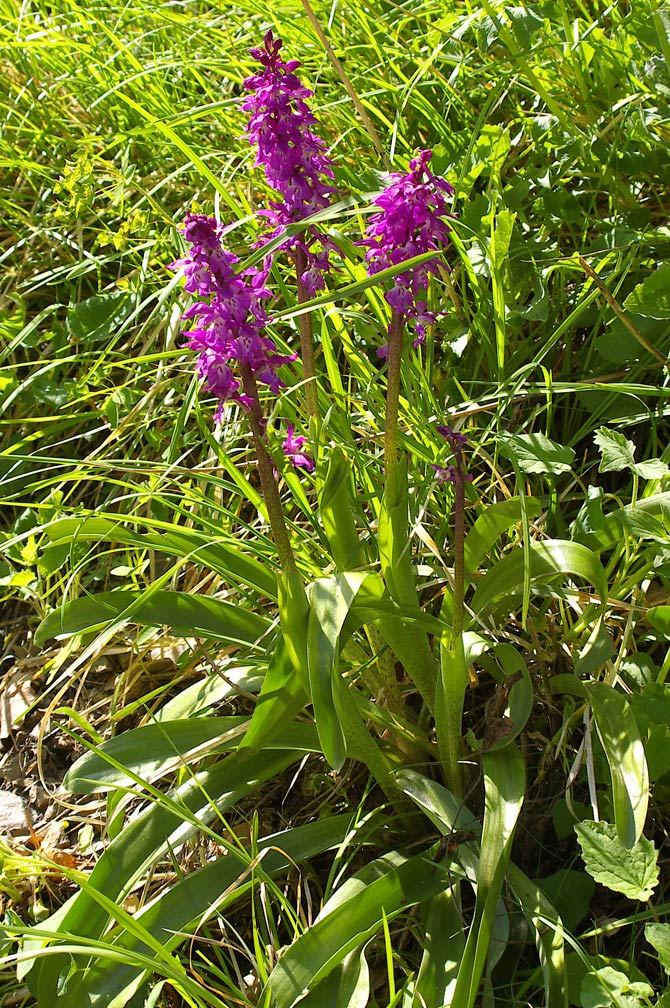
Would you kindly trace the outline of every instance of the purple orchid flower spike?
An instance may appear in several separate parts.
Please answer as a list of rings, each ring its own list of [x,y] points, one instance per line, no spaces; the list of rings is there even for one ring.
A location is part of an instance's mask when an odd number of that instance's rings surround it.
[[[276,394],[284,384],[279,377],[278,368],[296,358],[279,354],[274,343],[264,332],[268,319],[263,303],[272,295],[266,283],[270,263],[266,262],[261,269],[251,268],[240,273],[234,272],[238,258],[222,246],[220,229],[216,220],[201,214],[189,214],[181,230],[191,247],[188,254],[171,265],[172,269],[183,268],[186,279],[185,289],[201,299],[188,308],[183,317],[187,320],[196,319],[196,325],[184,333],[188,338],[188,347],[199,355],[195,370],[208,390],[220,400],[214,422],[220,421],[225,402],[235,401],[248,408],[254,407],[254,398],[244,392],[235,370],[245,369],[255,381],[266,385]]]
[[[360,243],[368,248],[366,259],[370,276],[428,252],[439,252],[448,245],[450,228],[444,217],[451,217],[447,204],[447,197],[453,195],[453,187],[444,179],[433,174],[428,168],[433,152],[421,149],[410,163],[410,171],[406,174],[394,173],[390,184],[373,202],[381,209],[369,218],[366,239]],[[434,258],[395,275],[391,289],[385,293],[386,300],[397,313],[413,322],[416,347],[425,339],[426,327],[435,321],[435,314],[428,311],[425,296],[430,274],[438,274],[441,264],[437,254]]]
[[[265,34],[263,47],[252,49],[250,54],[262,64],[262,71],[245,79],[244,85],[251,94],[242,101],[242,110],[251,113],[246,129],[249,140],[257,149],[255,164],[264,168],[266,179],[282,199],[270,203],[270,209],[261,212],[268,220],[273,230],[262,239],[261,244],[280,234],[291,224],[299,222],[326,207],[336,190],[331,183],[334,177],[331,160],[326,153],[327,145],[313,130],[316,120],[307,103],[314,93],[302,83],[294,71],[302,64],[296,60],[283,61],[280,54],[284,42],[269,31]],[[291,252],[300,268],[299,280],[309,298],[325,286],[324,274],[330,271],[329,253],[337,248],[327,237],[313,227],[287,239],[281,246]]]

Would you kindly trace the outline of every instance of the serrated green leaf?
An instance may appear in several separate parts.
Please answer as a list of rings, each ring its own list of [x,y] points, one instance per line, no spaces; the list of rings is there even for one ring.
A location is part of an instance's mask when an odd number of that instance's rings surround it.
[[[583,980],[581,988],[581,1002],[582,1008],[639,1008],[641,1004],[640,997],[647,998],[653,995],[653,990],[649,984],[638,981],[631,982],[626,974],[609,966],[588,973]]]
[[[601,453],[601,460],[598,472],[619,471],[630,469],[635,465],[635,446],[633,442],[627,439],[622,434],[601,426],[594,435],[594,440]]]
[[[652,923],[645,926],[645,938],[651,944],[658,954],[659,961],[666,973],[670,973],[670,924],[664,923]]]
[[[641,283],[637,285],[624,301],[624,306],[627,311],[646,317],[657,319],[670,319],[670,263],[664,262],[649,276]]]
[[[598,472],[619,471],[630,470],[641,478],[649,480],[665,478],[670,472],[669,467],[661,460],[657,458],[639,462],[635,462],[635,446],[633,442],[627,439],[620,433],[604,427],[600,427],[594,436],[594,440],[601,453],[601,461]]]
[[[648,480],[657,480],[667,477],[670,473],[670,467],[660,459],[655,458],[641,462],[635,464],[634,471],[642,478]]]
[[[658,853],[653,843],[643,837],[630,850],[619,841],[615,825],[604,822],[597,823],[589,820],[574,825],[586,869],[594,880],[615,892],[621,893],[631,899],[646,901],[651,897],[659,879]]]
[[[562,446],[539,433],[532,434],[502,434],[497,437],[501,454],[505,457],[514,461],[521,471],[528,474],[549,474],[557,476],[563,473],[570,472],[575,455],[571,448]]]

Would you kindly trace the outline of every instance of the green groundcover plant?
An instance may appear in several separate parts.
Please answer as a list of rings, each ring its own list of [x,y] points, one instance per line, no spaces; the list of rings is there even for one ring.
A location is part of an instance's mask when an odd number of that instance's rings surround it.
[[[476,359],[496,390],[500,412],[524,396],[550,395],[553,375],[531,388],[514,348],[509,267],[517,211],[496,204],[494,178],[502,134],[488,137],[489,191],[455,201],[456,185],[439,170],[445,151],[408,150],[402,170],[381,174],[359,166],[370,188],[344,186],[336,155],[322,138],[298,60],[284,58],[282,40],[270,29],[250,52],[255,65],[238,98],[257,171],[272,192],[267,204],[241,219],[224,207],[193,206],[178,223],[185,247],[169,267],[185,287],[178,322],[201,389],[215,401],[213,420],[200,429],[220,468],[225,504],[208,514],[206,499],[180,523],[161,514],[65,513],[55,503],[40,531],[40,548],[77,566],[104,541],[122,550],[150,550],[163,561],[148,584],[83,593],[48,612],[36,632],[37,645],[62,637],[90,652],[131,624],[211,643],[213,673],[152,709],[144,724],[101,742],[83,722],[85,752],[68,771],[64,784],[74,794],[108,793],[109,842],[89,875],[70,871],[76,891],[59,909],[31,928],[10,917],[3,927],[18,973],[41,1008],[156,1004],[172,990],[188,1005],[402,1005],[411,1008],[472,1008],[480,1004],[663,1006],[670,934],[659,890],[659,851],[645,835],[652,783],[667,775],[668,661],[637,660],[640,633],[661,649],[670,628],[670,606],[645,604],[645,630],[637,628],[639,594],[667,564],[668,467],[660,457],[638,462],[634,443],[616,430],[617,390],[597,401],[595,442],[602,479],[631,478],[629,498],[595,485],[561,490],[575,463],[575,450],[544,432],[488,424],[455,375],[446,382],[435,360],[440,338],[480,342]],[[321,761],[328,786],[356,763],[369,780],[354,811],[332,799],[318,818],[266,834],[254,823],[248,843],[237,839],[225,819],[238,806],[293,778],[306,760]],[[518,837],[532,784],[550,774],[537,735],[565,771],[547,813],[558,840],[575,837],[585,870],[531,871]],[[606,955],[599,942],[605,930],[574,937],[597,888],[642,904],[646,961]],[[281,885],[296,864],[329,855],[332,865],[319,912],[304,920]],[[233,943],[252,974],[243,977],[225,934],[228,913],[249,898],[254,909],[251,935]],[[491,9],[489,29],[517,50],[522,13],[514,7],[502,18]],[[167,862],[171,878],[135,911],[127,901],[143,880]],[[655,294],[660,268],[630,294],[629,310],[667,303]],[[224,593],[188,590],[184,576],[193,567],[224,586]],[[586,262],[590,287],[567,318],[589,310],[604,281]],[[204,839],[217,854],[185,873],[182,856]],[[526,322],[545,311],[546,291],[524,288]],[[412,939],[405,959],[397,942],[403,926]],[[514,493],[498,473],[503,464],[514,474]],[[16,528],[9,549],[28,538]],[[612,624],[617,607],[631,615]]]

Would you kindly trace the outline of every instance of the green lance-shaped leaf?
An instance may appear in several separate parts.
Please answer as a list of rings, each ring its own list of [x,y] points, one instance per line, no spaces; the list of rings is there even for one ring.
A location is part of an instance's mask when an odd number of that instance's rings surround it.
[[[578,576],[593,585],[601,603],[607,599],[607,581],[605,571],[597,556],[587,546],[565,540],[548,540],[530,544],[529,550],[517,550],[496,563],[484,577],[474,593],[471,604],[472,611],[479,614],[494,607],[502,598],[507,609],[511,608],[510,598],[520,594],[523,583],[525,563],[529,563],[531,582],[536,585],[548,582],[558,577],[565,579],[566,575]]]
[[[347,572],[328,578],[318,579],[308,587],[310,610],[308,622],[307,647],[307,662],[311,697],[318,732],[325,758],[337,770],[341,769],[347,755],[347,741],[343,723],[343,710],[342,691],[349,689],[341,677],[339,669],[340,644],[343,627],[360,588],[369,576],[369,572]]]
[[[205,756],[238,748],[249,718],[232,716],[228,717],[202,717],[146,725],[127,731],[96,746],[79,758],[66,774],[63,785],[73,794],[87,794],[103,789],[132,787],[138,777],[150,783],[179,767]],[[266,750],[293,749],[297,752],[320,752],[318,736],[312,723],[299,724],[286,719],[266,741]]]
[[[314,923],[282,956],[269,977],[267,988],[271,993],[273,1008],[292,1008],[308,990],[324,978],[353,951],[359,948],[382,927],[384,918],[391,921],[402,911],[437,894],[450,885],[447,869],[423,856],[408,859],[394,851],[367,866],[346,882],[326,904]]]
[[[522,521],[522,501],[518,496],[513,498],[495,503],[485,508],[479,515],[465,538],[464,549],[464,569],[466,578],[470,578],[482,563],[491,548],[504,532]],[[536,499],[528,496],[525,500],[525,508],[528,518],[535,518],[541,511],[541,503]]]
[[[536,942],[546,983],[546,1008],[565,1008],[567,1001],[567,984],[565,966],[563,929],[560,918],[552,903],[532,880],[513,864],[508,864],[507,871],[508,881],[518,898],[523,912],[536,933]],[[441,785],[410,769],[403,769],[396,776],[398,785],[405,794],[412,798],[439,830],[447,835],[461,831],[480,838],[482,830],[481,824],[463,802]],[[479,847],[476,839],[459,846],[457,855],[472,878],[477,880],[479,876],[478,860],[470,854]]]
[[[411,1008],[424,1008],[428,1005],[442,1005],[449,1004],[456,982],[465,944],[464,927],[462,912],[458,903],[458,887],[455,885],[434,896],[422,907],[424,926],[422,945],[423,953],[415,985]]]
[[[207,596],[160,590],[148,592],[119,590],[82,597],[67,603],[47,616],[37,628],[35,639],[39,645],[51,637],[62,637],[101,629],[116,622],[131,621],[144,626],[169,626],[176,635],[207,637],[234,643],[255,644],[267,631],[271,621],[258,614],[227,602]]]
[[[106,937],[121,952],[142,953],[148,951],[147,936],[158,940],[167,952],[181,945],[185,935],[200,927],[214,912],[220,912],[244,896],[254,884],[252,864],[263,877],[274,876],[290,867],[336,846],[346,837],[351,825],[350,816],[342,815],[321,820],[261,838],[252,852],[249,848],[243,851],[230,850],[227,855],[184,877],[135,915],[136,932],[118,925]],[[78,991],[80,1004],[103,1008],[115,997],[131,996],[146,974],[131,962],[98,958],[87,968]]]
[[[322,980],[310,989],[309,993],[299,1001],[301,1008],[368,1008],[370,995],[370,974],[364,948],[354,950],[348,955]]]
[[[247,750],[254,751],[268,747],[279,731],[284,725],[291,722],[308,701],[308,697],[302,678],[296,671],[292,662],[283,636],[279,636],[276,642],[253,714],[245,735],[239,746],[239,751]]]
[[[644,748],[632,709],[623,694],[605,683],[585,684],[586,693],[591,703],[597,730],[607,757],[611,775],[614,816],[618,837],[625,847],[632,848],[641,837],[646,819],[649,796],[649,777]]]
[[[286,650],[295,673],[305,694],[309,696],[309,681],[307,660],[308,640],[308,625],[310,610],[302,577],[298,572],[289,572],[278,578],[278,601],[281,627]]]
[[[524,798],[525,786],[525,771],[522,759],[516,745],[512,743],[501,749],[483,754],[482,761],[486,797],[477,882],[477,892],[474,916],[467,939],[450,1008],[470,1008],[474,1005],[485,965],[489,944],[495,921],[498,903],[509,859],[515,827]]]
[[[412,561],[409,534],[409,518],[406,461],[399,463],[394,479],[389,480],[382,503],[379,519],[379,552],[383,577],[392,598],[399,604],[419,608],[419,602],[416,590],[414,567]]]
[[[335,563],[339,571],[348,571],[364,565],[367,561],[365,546],[361,541],[354,520],[356,505],[355,488],[351,464],[341,448],[335,447],[331,451],[322,484],[317,478],[317,488],[321,520]]]
[[[565,954],[564,928],[562,921],[553,904],[535,882],[530,879],[513,864],[509,864],[507,875],[509,885],[520,905],[523,913],[533,930],[544,980],[545,994],[545,1008],[568,1008],[568,987]]]
[[[113,543],[155,550],[159,553],[189,558],[192,562],[219,573],[228,583],[246,585],[271,599],[277,598],[277,578],[267,566],[228,543],[223,536],[219,539],[214,533],[207,534],[156,520],[142,519],[148,531],[137,531],[126,526],[116,518],[110,519],[103,517],[62,518],[45,527],[45,533],[54,545],[67,543],[108,541]]]
[[[564,1008],[567,1003],[567,984],[565,968],[563,929],[559,916],[553,905],[536,884],[514,865],[509,863],[507,871],[509,883],[518,897],[523,912],[534,930],[542,967],[546,982],[546,1008]],[[482,830],[481,825],[464,803],[442,786],[407,768],[398,773],[397,781],[402,791],[414,800],[438,829],[447,835],[461,831],[479,837]],[[467,870],[470,878],[477,880],[479,876],[478,858],[470,853],[480,847],[475,839],[459,846],[457,856]]]

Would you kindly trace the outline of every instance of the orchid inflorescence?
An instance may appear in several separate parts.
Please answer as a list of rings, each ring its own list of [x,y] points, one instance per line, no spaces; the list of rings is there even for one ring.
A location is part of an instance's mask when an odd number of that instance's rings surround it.
[[[216,220],[201,214],[189,214],[181,230],[191,247],[188,255],[172,264],[172,269],[183,266],[186,278],[186,290],[203,298],[186,310],[183,318],[197,320],[197,325],[188,331],[188,347],[199,354],[196,370],[208,390],[214,393],[220,402],[214,420],[220,420],[224,404],[234,400],[248,407],[253,398],[241,390],[239,378],[235,376],[231,367],[232,362],[249,369],[255,380],[264,383],[275,393],[284,385],[277,373],[278,368],[297,357],[278,354],[274,341],[264,334],[268,318],[262,303],[273,295],[266,285],[269,263],[265,263],[262,269],[250,268],[238,273],[233,269],[239,258],[224,248],[221,242],[221,232]]]
[[[259,213],[267,218],[273,229],[259,244],[282,233],[288,225],[299,222],[328,206],[331,196],[338,191],[330,182],[334,177],[331,159],[324,153],[327,145],[311,128],[317,121],[306,102],[314,93],[304,85],[294,72],[301,64],[298,60],[282,61],[280,54],[283,42],[268,31],[262,48],[251,49],[250,54],[263,65],[262,72],[244,79],[244,87],[252,93],[242,103],[241,108],[251,114],[246,129],[250,141],[257,149],[255,164],[263,167],[268,184],[281,196],[281,201],[270,202],[270,208]],[[300,280],[310,297],[325,287],[324,273],[330,270],[329,253],[336,248],[327,237],[312,226],[297,234],[287,237],[281,247],[295,253],[302,253]],[[315,251],[316,243],[322,247]]]
[[[390,185],[372,202],[381,209],[370,217],[367,229],[367,237],[361,244],[368,247],[366,259],[370,276],[429,252],[437,253],[446,247],[450,228],[444,218],[449,215],[445,197],[453,194],[453,187],[444,179],[433,174],[428,167],[433,152],[421,149],[410,163],[410,172],[406,174],[394,173]],[[426,326],[435,322],[435,314],[428,311],[425,297],[430,274],[438,273],[441,263],[437,256],[394,275],[392,288],[384,296],[393,309],[413,322],[416,334],[415,347],[425,340]]]
[[[189,214],[181,230],[190,248],[187,254],[171,265],[184,270],[186,290],[200,299],[183,313],[186,320],[196,320],[195,326],[186,332],[188,347],[198,353],[197,374],[219,401],[214,422],[221,420],[224,404],[233,401],[259,414],[256,383],[264,384],[276,395],[284,385],[278,370],[298,357],[281,353],[266,332],[269,319],[265,304],[273,295],[266,282],[276,253],[287,251],[297,267],[299,300],[303,301],[325,287],[325,274],[330,271],[329,254],[337,247],[312,224],[298,231],[291,227],[328,206],[335,193],[333,165],[324,142],[313,130],[316,120],[307,103],[313,94],[296,75],[298,60],[281,60],[282,41],[268,31],[261,47],[250,50],[263,69],[243,82],[249,94],[240,105],[250,115],[245,132],[257,150],[255,165],[263,167],[267,181],[279,196],[258,214],[269,222],[270,227],[255,244],[260,248],[287,232],[285,239],[272,247],[260,265],[236,271],[239,259],[221,243],[226,231],[214,219],[198,213]],[[364,240],[368,275],[409,262],[422,254],[434,252],[435,256],[396,273],[385,296],[396,318],[413,325],[416,346],[424,340],[427,326],[435,322],[435,313],[428,310],[426,296],[429,278],[441,269],[440,253],[449,241],[447,197],[453,195],[452,185],[429,170],[431,151],[420,150],[411,162],[408,174],[394,173],[387,188],[373,202],[379,210],[371,215]],[[306,440],[290,426],[282,446],[286,458],[296,467],[312,473],[315,463],[303,449]],[[438,480],[454,482],[452,467],[435,466]],[[301,330],[301,347],[307,380],[307,365],[303,326]]]

